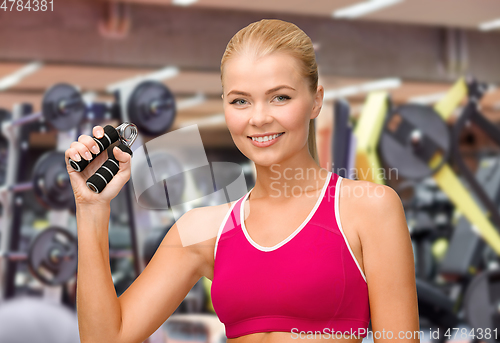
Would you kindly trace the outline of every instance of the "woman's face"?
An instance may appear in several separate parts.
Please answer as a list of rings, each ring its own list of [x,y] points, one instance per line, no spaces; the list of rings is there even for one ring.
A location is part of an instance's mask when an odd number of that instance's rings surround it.
[[[322,105],[323,93],[323,87],[319,85],[317,94],[311,94],[309,81],[299,73],[299,63],[294,57],[282,52],[277,52],[258,59],[249,54],[233,57],[227,61],[224,67],[223,82],[223,104],[226,122],[232,137],[236,145],[242,153],[258,165],[269,166],[276,164],[298,154],[307,159],[308,153],[307,143],[309,120],[318,116]],[[251,137],[260,137],[261,142],[255,140]]]

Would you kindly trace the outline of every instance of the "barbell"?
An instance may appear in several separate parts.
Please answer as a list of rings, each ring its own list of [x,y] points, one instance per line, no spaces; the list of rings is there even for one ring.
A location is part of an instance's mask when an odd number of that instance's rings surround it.
[[[126,108],[131,121],[137,124],[138,130],[148,135],[157,135],[166,132],[173,124],[176,113],[175,99],[168,87],[158,81],[143,81],[136,87],[127,101]],[[10,120],[4,115],[0,115],[0,121],[2,125],[2,130],[6,130],[10,127],[24,125],[39,120],[44,120],[59,131],[67,131],[78,126],[85,116],[88,109],[80,93],[74,86],[64,83],[60,83],[51,87],[45,92],[42,103],[42,111],[30,114],[15,120]],[[101,111],[102,104],[95,103],[89,109]],[[106,108],[106,111],[116,112],[114,107]]]
[[[27,261],[29,269],[35,277],[37,279],[44,284],[54,286],[63,284],[70,280],[75,274],[77,270],[77,239],[72,233],[67,230],[57,226],[51,226],[40,233],[36,236],[30,245],[28,252],[17,252],[13,251],[5,252],[0,252],[0,257],[12,261]],[[109,256],[113,258],[118,258],[131,257],[132,253],[128,250],[110,250]]]
[[[128,100],[127,106],[127,110],[130,121],[136,124],[139,131],[147,135],[155,136],[164,133],[172,126],[176,113],[176,106],[174,97],[171,91],[162,83],[155,81],[144,81],[135,87]]]
[[[82,97],[77,89],[70,84],[60,83],[53,86],[46,91],[43,97],[42,106],[42,111],[30,114],[15,120],[2,120],[2,129],[5,130],[10,126],[19,126],[43,119],[59,131],[67,131],[77,126],[82,120],[86,113],[86,107]]]
[[[58,210],[75,208],[74,196],[67,171],[65,161],[65,157],[63,152],[51,151],[42,155],[37,161],[33,169],[32,178],[30,182],[21,183],[13,185],[0,187],[0,193],[5,192],[11,192],[18,193],[26,191],[33,190],[37,199],[45,208]]]
[[[0,253],[0,257],[12,261],[27,261],[29,269],[36,278],[44,284],[53,286],[62,284],[68,281],[76,273],[77,265],[77,240],[69,231],[57,226],[53,226],[46,229],[36,236],[30,246],[28,253],[24,252],[17,252],[9,251]]]

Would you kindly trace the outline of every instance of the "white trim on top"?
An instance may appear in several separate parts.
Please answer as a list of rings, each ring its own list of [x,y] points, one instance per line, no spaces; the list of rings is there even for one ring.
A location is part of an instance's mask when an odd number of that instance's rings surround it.
[[[327,176],[320,195],[315,205],[307,217],[299,227],[290,235],[285,239],[279,243],[271,247],[264,247],[255,242],[249,235],[246,228],[244,221],[244,208],[245,202],[249,195],[251,191],[247,193],[240,206],[240,221],[243,232],[249,243],[253,245],[257,249],[261,251],[267,252],[275,250],[279,248],[288,242],[298,234],[309,221],[316,211],[322,201],[324,197],[325,192],[332,176],[332,172],[329,172],[328,176]]]
[[[226,224],[227,220],[232,212],[234,207],[238,201],[235,201],[231,206],[227,213],[226,214],[219,228],[218,232],[214,249],[214,260],[215,260],[218,243],[220,239],[221,234]]]
[[[350,253],[362,276],[365,281],[366,282],[367,282],[366,277],[356,259],[351,249],[348,241],[343,231],[340,219],[339,210],[339,196],[340,184],[343,178],[339,175],[336,183],[335,190],[335,194],[334,205],[336,221],[339,229],[344,239]]]

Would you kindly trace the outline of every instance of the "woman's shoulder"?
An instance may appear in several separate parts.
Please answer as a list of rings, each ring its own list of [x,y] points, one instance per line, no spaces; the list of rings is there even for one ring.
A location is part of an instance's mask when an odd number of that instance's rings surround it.
[[[349,217],[358,222],[357,228],[370,227],[370,225],[365,225],[373,222],[374,220],[388,218],[393,214],[402,212],[402,205],[400,197],[394,189],[389,186],[364,180],[355,180],[344,178],[341,184],[340,193],[341,202],[344,207],[344,211]]]
[[[399,195],[389,186],[364,180],[354,180],[346,178],[343,178],[340,188],[340,195],[343,200],[346,199],[354,202],[359,206],[366,206],[370,207],[380,205],[389,204],[389,205],[400,200]]]

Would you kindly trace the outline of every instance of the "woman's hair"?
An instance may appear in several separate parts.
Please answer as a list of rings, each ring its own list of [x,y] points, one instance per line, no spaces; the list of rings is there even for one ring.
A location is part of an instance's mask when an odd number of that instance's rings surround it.
[[[299,28],[295,25],[285,21],[274,19],[264,19],[257,22],[252,23],[239,31],[232,37],[227,46],[221,61],[221,80],[223,79],[224,67],[225,62],[233,56],[238,54],[253,53],[257,58],[265,56],[275,52],[285,52],[295,57],[299,62],[301,74],[308,79],[310,91],[315,95],[318,85],[318,71],[314,49],[311,39]],[[314,160],[319,164],[315,135],[315,126],[314,119],[311,119],[309,125],[308,143],[309,151]]]

